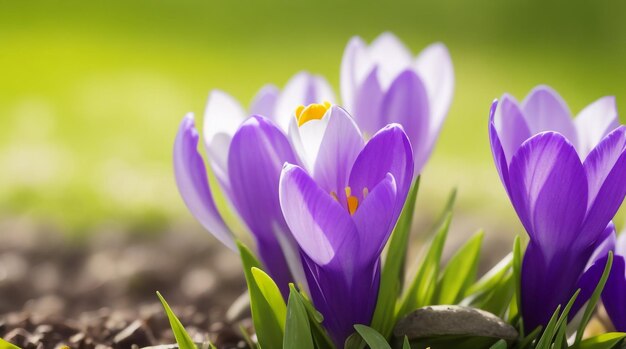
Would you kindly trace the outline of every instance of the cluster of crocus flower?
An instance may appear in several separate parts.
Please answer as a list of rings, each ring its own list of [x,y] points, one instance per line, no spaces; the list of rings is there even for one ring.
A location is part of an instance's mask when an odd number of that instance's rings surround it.
[[[354,323],[369,324],[374,309],[380,275],[380,255],[403,206],[410,185],[423,166],[432,150],[451,101],[454,82],[451,61],[445,46],[436,43],[414,59],[404,45],[390,33],[384,33],[368,47],[360,38],[353,39],[347,46],[341,69],[343,104],[355,113],[355,118],[336,105],[333,91],[324,78],[303,72],[294,76],[281,91],[272,85],[264,86],[254,98],[248,112],[233,98],[221,91],[211,91],[204,116],[203,138],[209,164],[231,206],[253,235],[260,260],[286,297],[289,282],[296,282],[309,290],[314,304],[327,318],[325,325],[335,341],[341,344],[352,331]],[[203,158],[198,151],[199,136],[194,125],[193,114],[188,114],[181,124],[174,147],[175,176],[180,193],[190,211],[202,225],[224,244],[234,249],[234,235],[223,219],[214,201]]]
[[[304,72],[296,74],[282,90],[268,84],[259,91],[247,112],[236,100],[220,90],[211,92],[204,116],[203,139],[208,162],[231,208],[253,235],[262,264],[286,299],[292,281],[308,294],[315,307],[324,315],[324,326],[339,348],[354,330],[354,324],[370,324],[376,306],[381,276],[381,254],[399,217],[410,188],[430,156],[448,110],[453,95],[454,75],[448,51],[442,44],[431,45],[415,58],[395,36],[385,32],[369,45],[357,37],[348,42],[341,65],[341,104],[337,103],[334,92],[324,78]],[[619,125],[614,97],[603,97],[582,110],[574,120],[563,98],[547,86],[538,86],[521,104],[508,94],[492,105],[488,122],[492,152],[502,183],[530,239],[521,266],[521,315],[526,329],[546,325],[556,308],[567,303],[577,289],[581,290],[570,314],[576,314],[595,289],[610,251],[617,253],[602,299],[617,329],[626,330],[626,271],[626,236],[617,241],[612,221],[626,194],[626,127]],[[182,120],[174,147],[174,170],[180,194],[196,219],[220,241],[235,251],[235,236],[218,211],[208,179],[204,159],[198,150],[199,136],[191,113]]]
[[[619,125],[613,97],[605,97],[586,107],[573,119],[565,102],[555,91],[545,86],[539,86],[532,91],[521,104],[508,94],[493,104],[490,115],[489,131],[493,156],[504,187],[530,239],[522,264],[521,287],[521,312],[524,323],[529,330],[547,323],[557,306],[566,304],[578,288],[582,290],[570,314],[575,313],[589,298],[599,279],[597,272],[600,268],[591,267],[613,249],[615,234],[612,221],[626,194],[626,127]]]

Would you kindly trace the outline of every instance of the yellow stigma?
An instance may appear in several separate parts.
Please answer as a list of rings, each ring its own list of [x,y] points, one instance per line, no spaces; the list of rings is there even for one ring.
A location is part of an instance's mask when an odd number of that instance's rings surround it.
[[[359,203],[359,201],[357,197],[351,195],[351,188],[346,186],[345,191],[345,192],[347,200],[347,205],[349,213],[352,215],[355,213],[358,207]]]
[[[308,121],[317,119],[318,120],[322,118],[331,106],[330,102],[325,101],[325,102],[317,104],[317,103],[310,104],[307,106],[300,105],[295,112],[296,119],[298,122],[298,126],[301,126]]]

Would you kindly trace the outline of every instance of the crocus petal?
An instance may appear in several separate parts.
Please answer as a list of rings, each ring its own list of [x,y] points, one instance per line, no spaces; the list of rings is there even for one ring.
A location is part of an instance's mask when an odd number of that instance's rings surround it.
[[[622,332],[626,331],[626,263],[624,256],[620,255],[616,255],[613,261],[611,272],[603,291],[602,298],[604,306],[616,330]]]
[[[615,249],[616,254],[626,256],[626,231],[622,231],[622,232],[617,239]]]
[[[361,243],[359,247],[359,255],[354,257],[364,261],[368,265],[374,260],[379,257],[391,233],[395,219],[396,205],[400,205],[396,199],[397,193],[396,182],[393,176],[388,173],[384,179],[375,187],[369,193],[359,205],[353,217],[354,222],[355,222]]]
[[[497,109],[498,103],[496,99],[492,104],[490,109],[489,120],[489,131],[490,143],[495,164],[502,182],[504,186],[508,194],[509,192],[508,167],[508,162],[501,143],[495,124],[495,114]]]
[[[522,109],[530,130],[533,135],[545,131],[555,131],[561,134],[573,144],[578,144],[577,137],[577,132],[572,119],[571,114],[565,102],[559,94],[548,86],[539,86],[534,88],[522,103]]]
[[[587,262],[585,269],[578,282],[577,288],[581,290],[577,298],[570,311],[570,318],[574,317],[576,314],[584,305],[588,301],[600,280],[606,265],[609,251],[614,251],[616,242],[615,231],[615,227],[613,223],[609,223],[603,232],[599,240],[595,242],[589,249],[593,251]]]
[[[293,114],[297,107],[301,105],[308,105],[314,103],[318,103],[326,101],[334,103],[335,99],[332,89],[328,83],[323,77],[312,75],[306,72],[300,72],[290,79],[284,88],[276,103],[276,107],[274,119],[278,126],[285,131],[288,129],[290,120],[293,116]]]
[[[371,136],[388,123],[386,116],[381,113],[381,105],[384,95],[385,95],[379,82],[378,77],[377,67],[374,67],[361,83],[358,86],[355,92],[354,101],[352,108],[353,117],[357,120],[359,126],[367,136]]]
[[[545,326],[558,305],[565,306],[577,289],[577,283],[590,253],[589,251],[575,252],[568,250],[560,250],[548,257],[543,252],[543,247],[531,240],[524,254],[521,271],[521,289],[522,315],[525,327],[530,331],[534,330],[537,326]]]
[[[414,173],[419,174],[429,154],[430,150],[425,142],[428,140],[429,114],[428,96],[424,85],[419,76],[411,70],[405,70],[395,79],[382,100],[381,105],[380,117],[384,120],[381,124],[387,124],[393,122],[398,123],[402,125],[413,147],[414,157]]]
[[[273,120],[277,100],[280,93],[280,91],[275,85],[269,84],[262,87],[257,93],[253,99],[248,112],[252,115],[261,115]]]
[[[347,337],[354,332],[354,324],[370,324],[376,303],[380,281],[380,263],[378,259],[374,264],[359,266],[350,272],[340,269],[330,268],[316,265],[311,259],[304,255],[307,280],[310,287],[311,297],[316,308],[324,317],[323,325],[338,348],[342,347]]]
[[[316,160],[326,131],[330,120],[330,113],[328,110],[320,120],[311,120],[299,126],[294,113],[292,116],[289,127],[288,136],[302,163],[309,172],[313,172]]]
[[[580,158],[584,159],[595,146],[610,132],[619,126],[619,122],[615,100],[614,96],[608,96],[599,99],[582,110],[574,120],[578,133],[578,144],[577,148]]]
[[[190,211],[199,222],[220,241],[231,249],[236,250],[236,248],[232,234],[225,224],[215,205],[211,191],[207,179],[206,171],[204,162],[197,150],[199,136],[194,126],[193,114],[188,114],[183,120],[180,126],[174,145],[174,150],[173,155],[175,179],[181,196]]]
[[[507,163],[509,163],[513,155],[522,144],[525,141],[532,136],[522,113],[517,102],[512,96],[506,94],[501,97],[494,119],[494,123],[506,157]]]
[[[318,150],[313,169],[313,177],[320,187],[328,192],[333,191],[340,194],[344,189],[348,183],[348,177],[355,160],[362,149],[365,143],[361,134],[353,119],[349,116],[345,110],[337,106],[332,106],[328,113],[329,120],[320,145]],[[309,124],[318,121],[316,120],[308,121]]]
[[[626,151],[626,126],[620,126],[603,139],[591,152],[587,157],[584,163],[585,171],[588,179],[589,193],[587,208],[587,217],[582,229],[586,235],[597,236],[613,217],[619,208],[626,194]]]
[[[357,87],[361,80],[358,76],[357,70],[363,65],[363,58],[366,48],[365,42],[360,37],[356,36],[351,38],[346,47],[342,59],[340,77],[340,82],[341,96],[344,108],[354,114],[354,101],[356,97]]]
[[[586,211],[587,193],[587,183],[583,167],[574,148],[562,135],[552,132],[546,132],[535,136],[524,143],[513,157],[509,169],[509,185],[511,200],[523,224],[531,238],[546,251],[551,249],[566,248],[568,243],[585,245],[587,236],[579,236],[580,227]]]
[[[431,117],[431,121],[429,133],[429,143],[432,144],[436,138],[442,125],[451,103],[454,90],[454,72],[451,58],[447,47],[441,43],[434,43],[425,48],[418,56],[415,61],[414,66],[425,85],[428,94]]]
[[[356,247],[358,243],[358,237],[356,228],[348,212],[313,180],[302,168],[292,165],[285,165],[280,180],[280,204],[286,221],[295,239],[302,250],[315,264],[322,266],[329,264],[336,256],[345,253],[357,253]]]
[[[227,161],[228,151],[232,136],[245,118],[245,111],[237,101],[231,96],[219,90],[214,90],[210,92],[204,114],[203,133],[209,161],[216,176],[225,188],[229,188],[229,183],[227,169]]]
[[[259,246],[260,257],[279,286],[285,289],[292,280],[284,255],[278,242],[276,234],[286,234],[290,239],[289,230],[284,220],[280,206],[278,192],[279,179],[283,164],[287,162],[295,163],[296,157],[284,133],[269,120],[260,116],[253,116],[245,121],[233,137],[228,158],[228,170],[231,181],[233,201],[239,213],[255,237]],[[281,270],[269,269],[273,266],[279,266]]]
[[[383,86],[389,86],[396,76],[405,69],[411,65],[412,58],[412,54],[400,40],[393,34],[389,32],[384,32],[377,37],[370,45],[368,51],[368,55],[371,61],[379,67],[379,78]]]
[[[349,184],[354,194],[362,203],[363,199],[363,189],[366,188],[369,190],[375,187],[391,173],[396,182],[398,196],[397,194],[396,198],[398,202],[403,203],[405,199],[411,184],[413,176],[413,161],[411,145],[401,126],[396,124],[391,124],[380,130],[365,146],[358,156],[350,173]],[[396,206],[395,218],[397,218],[401,209],[402,204]]]

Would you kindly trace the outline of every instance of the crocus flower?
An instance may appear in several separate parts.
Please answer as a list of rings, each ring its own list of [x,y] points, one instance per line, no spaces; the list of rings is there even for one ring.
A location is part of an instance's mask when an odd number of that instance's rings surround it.
[[[602,295],[602,300],[607,313],[617,331],[626,332],[626,231],[623,231],[618,238],[615,248],[615,253],[611,271]]]
[[[454,75],[452,63],[447,49],[441,42],[430,45],[414,58],[409,50],[391,33],[383,33],[368,46],[360,37],[355,37],[350,40],[345,50],[341,67],[341,92],[343,105],[354,117],[362,131],[367,135],[372,135],[387,124],[394,122],[402,125],[412,145],[414,154],[414,174],[419,174],[431,153],[451,103],[454,89]]]
[[[204,137],[211,166],[235,211],[243,220],[255,238],[258,253],[268,272],[280,287],[284,294],[288,294],[288,283],[294,280],[293,274],[302,274],[302,268],[295,241],[289,232],[279,205],[278,188],[280,173],[285,162],[298,163],[297,158],[284,132],[272,121],[281,122],[281,115],[291,116],[292,112],[284,109],[287,104],[297,105],[319,98],[333,98],[327,83],[319,77],[301,73],[290,80],[281,94],[275,87],[267,86],[260,91],[251,106],[251,112],[263,113],[269,117],[254,115],[246,119],[246,113],[233,98],[222,92],[213,91],[210,95],[205,115]],[[190,211],[205,228],[230,248],[235,248],[232,232],[227,227],[217,209],[208,183],[204,161],[197,149],[198,134],[194,126],[193,115],[189,114],[182,121],[174,147],[174,165],[176,181],[181,195]]]
[[[380,275],[380,254],[394,226],[407,195],[413,177],[413,166],[411,146],[401,126],[395,124],[384,127],[365,143],[359,130],[344,109],[325,103],[298,108],[296,115],[299,134],[294,138],[300,142],[301,158],[305,159],[304,167],[293,164],[285,164],[280,181],[280,204],[289,228],[300,248],[310,295],[316,307],[324,316],[324,325],[337,345],[341,348],[345,340],[353,331],[353,324],[370,324],[377,297]]]
[[[530,239],[522,264],[521,312],[526,328],[531,330],[540,325],[545,325],[558,305],[565,305],[578,287],[584,290],[578,297],[579,304],[591,293],[584,291],[595,287],[594,278],[583,275],[595,250],[602,250],[603,243],[610,235],[611,227],[610,222],[626,195],[626,127],[618,125],[614,97],[604,97],[588,106],[573,120],[567,105],[556,92],[546,86],[539,86],[532,91],[521,104],[512,97],[504,94],[499,104],[494,103],[491,109],[489,127],[491,146],[496,166],[509,197]]]

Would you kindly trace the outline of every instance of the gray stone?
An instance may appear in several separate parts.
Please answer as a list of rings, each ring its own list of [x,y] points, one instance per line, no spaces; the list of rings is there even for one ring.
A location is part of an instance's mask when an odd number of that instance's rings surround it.
[[[394,335],[398,337],[404,337],[405,335],[411,340],[415,339],[454,335],[461,336],[484,337],[500,338],[510,341],[514,340],[519,336],[515,328],[498,317],[488,312],[470,307],[451,305],[437,305],[435,306],[428,306],[415,310],[399,321],[394,330]]]

